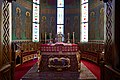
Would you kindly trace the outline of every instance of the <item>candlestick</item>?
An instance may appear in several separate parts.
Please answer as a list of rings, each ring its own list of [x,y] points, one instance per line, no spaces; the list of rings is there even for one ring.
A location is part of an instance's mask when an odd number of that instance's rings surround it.
[[[69,36],[70,34],[68,32],[68,43],[70,43],[70,40]]]
[[[49,33],[50,39],[50,43],[52,43],[51,40],[52,36],[51,38],[52,34],[53,33]]]
[[[45,44],[46,42],[46,31],[45,33]]]
[[[68,41],[69,39],[69,32],[68,34]]]
[[[75,32],[73,32],[73,44],[75,42],[74,35]]]

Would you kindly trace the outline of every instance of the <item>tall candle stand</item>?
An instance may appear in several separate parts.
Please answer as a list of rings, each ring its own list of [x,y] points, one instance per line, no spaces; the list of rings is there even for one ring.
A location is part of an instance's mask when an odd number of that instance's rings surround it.
[[[70,34],[68,32],[68,39],[67,43],[70,43],[70,39],[69,36]]]
[[[45,33],[45,44],[46,42],[46,31]]]
[[[74,36],[75,32],[73,32],[73,43],[75,43],[75,40]]]
[[[50,39],[50,43],[52,43],[51,38],[52,40],[52,33],[49,33]]]

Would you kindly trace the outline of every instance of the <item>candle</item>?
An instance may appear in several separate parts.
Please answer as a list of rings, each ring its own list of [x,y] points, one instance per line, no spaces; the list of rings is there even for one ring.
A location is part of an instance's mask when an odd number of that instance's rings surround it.
[[[68,43],[70,43],[69,35],[70,35],[68,32]]]
[[[52,33],[49,33],[50,38],[50,42],[51,44]]]
[[[69,38],[69,32],[68,34],[68,40]]]
[[[76,32],[73,32],[73,44],[74,42],[74,33]]]

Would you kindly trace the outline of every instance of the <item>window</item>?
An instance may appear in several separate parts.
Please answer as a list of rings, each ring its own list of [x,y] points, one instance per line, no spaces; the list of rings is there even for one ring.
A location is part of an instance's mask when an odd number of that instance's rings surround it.
[[[33,24],[32,22],[33,26],[32,24],[33,28],[32,31],[33,29],[32,34],[32,41],[35,42],[39,42],[39,11],[40,3],[39,2],[41,1],[37,0],[33,0]]]
[[[81,0],[81,42],[88,42],[88,0]]]
[[[58,34],[62,33],[60,34],[64,35],[64,0],[57,0],[57,34]],[[62,41],[64,41],[64,38],[62,38]]]

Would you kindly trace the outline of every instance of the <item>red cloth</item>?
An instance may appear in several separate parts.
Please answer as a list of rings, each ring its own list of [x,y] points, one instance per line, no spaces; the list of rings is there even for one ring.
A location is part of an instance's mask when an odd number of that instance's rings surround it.
[[[41,51],[46,52],[57,52],[61,51],[66,52],[73,52],[78,51],[78,47],[77,44],[68,44],[60,42],[61,43],[49,44],[41,44],[40,49]]]

